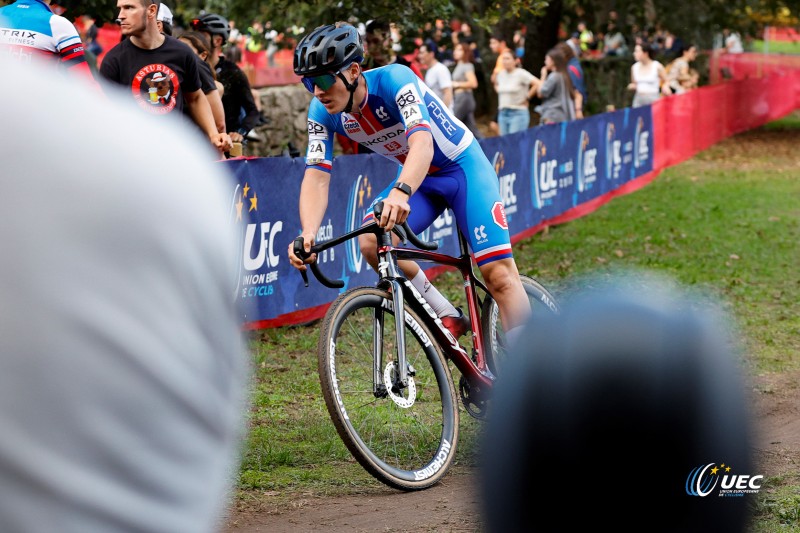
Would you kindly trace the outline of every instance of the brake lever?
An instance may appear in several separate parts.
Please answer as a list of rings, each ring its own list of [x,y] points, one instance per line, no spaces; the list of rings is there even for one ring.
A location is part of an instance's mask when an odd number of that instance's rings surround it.
[[[298,257],[304,262],[311,254],[306,252],[304,246],[304,239],[301,235],[294,240],[293,247],[294,254]],[[309,282],[308,275],[306,270],[300,270],[304,283],[305,287],[309,287]]]

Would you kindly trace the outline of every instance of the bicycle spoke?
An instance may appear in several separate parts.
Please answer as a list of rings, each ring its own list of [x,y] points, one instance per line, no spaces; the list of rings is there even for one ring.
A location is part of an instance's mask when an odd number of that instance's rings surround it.
[[[448,365],[437,347],[429,343],[425,347],[414,329],[420,330],[426,326],[409,309],[411,324],[404,323],[407,365],[415,370],[406,387],[399,387],[399,370],[396,366],[395,318],[392,311],[382,307],[388,293],[374,289],[353,289],[361,298],[344,296],[333,304],[335,319],[326,320],[320,343],[320,376],[333,387],[324,388],[326,402],[339,432],[349,449],[364,467],[379,479],[391,485],[406,488],[421,488],[435,482],[443,473],[453,456],[447,454],[444,465],[441,458],[432,466],[444,439],[452,445],[457,439],[458,410]],[[377,398],[373,389],[375,317],[376,309],[383,313],[384,331],[381,341],[384,358],[379,371],[387,391]],[[335,346],[333,354],[322,342]]]

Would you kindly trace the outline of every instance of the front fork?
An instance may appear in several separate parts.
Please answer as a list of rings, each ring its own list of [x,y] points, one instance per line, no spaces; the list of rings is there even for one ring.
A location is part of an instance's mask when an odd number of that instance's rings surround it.
[[[406,360],[405,337],[405,316],[402,277],[394,255],[390,253],[392,244],[390,234],[384,234],[381,245],[378,250],[378,262],[379,286],[392,289],[392,296],[393,311],[395,318],[396,355],[398,380],[396,384],[401,388],[406,388],[408,384],[408,366]],[[383,360],[384,310],[382,306],[375,309],[375,314],[373,337],[373,352],[375,356],[373,360],[373,384],[374,394],[378,397],[385,395],[384,391],[386,387],[391,388],[395,383],[383,384]]]

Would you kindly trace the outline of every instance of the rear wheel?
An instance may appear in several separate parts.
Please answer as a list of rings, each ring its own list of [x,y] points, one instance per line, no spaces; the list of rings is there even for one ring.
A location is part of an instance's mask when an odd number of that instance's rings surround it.
[[[436,483],[444,476],[454,457],[459,431],[458,405],[449,368],[431,332],[414,312],[406,308],[405,325],[406,359],[409,376],[407,386],[403,387],[399,379],[392,295],[386,291],[370,288],[355,288],[341,295],[331,306],[323,322],[318,351],[319,371],[324,399],[337,431],[350,452],[369,473],[387,485],[404,490],[424,489]],[[378,364],[374,365],[376,351],[382,353]]]
[[[488,367],[497,376],[502,372],[503,364],[507,354],[507,340],[500,319],[499,308],[491,296],[487,295],[483,302],[481,310],[481,328],[483,340],[483,348]],[[549,314],[556,314],[560,311],[555,299],[545,287],[535,279],[521,274],[521,280],[531,306],[531,319],[535,320],[537,316]]]

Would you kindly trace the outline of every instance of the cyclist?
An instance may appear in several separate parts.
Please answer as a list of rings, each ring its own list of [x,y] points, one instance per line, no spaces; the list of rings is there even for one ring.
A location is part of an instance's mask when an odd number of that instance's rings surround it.
[[[78,72],[91,83],[97,84],[86,60],[83,43],[74,25],[64,17],[54,14],[50,7],[51,0],[18,0],[12,4],[0,8],[0,56],[6,55],[21,62],[28,62],[37,58],[51,58],[59,61],[62,66],[71,72]]]
[[[302,233],[306,250],[312,245],[326,210],[333,154],[333,133],[339,133],[367,146],[378,153],[401,164],[396,180],[376,197],[374,202],[383,201],[384,207],[379,224],[388,229],[407,220],[412,230],[418,233],[428,226],[449,206],[453,211],[459,226],[469,241],[472,254],[492,295],[500,308],[503,325],[513,341],[529,313],[529,305],[514,260],[496,173],[472,134],[408,67],[394,64],[366,71],[362,70],[363,46],[357,29],[345,22],[316,28],[298,43],[294,57],[294,71],[314,95],[308,114],[309,142],[299,204]],[[414,286],[425,298],[456,338],[469,330],[469,320],[432,286],[419,266],[411,261],[403,261],[400,266]],[[377,268],[376,237],[364,234],[360,239],[361,252],[373,268]],[[300,271],[306,268],[289,246],[289,260]],[[373,217],[371,208],[363,221],[368,223]]]

